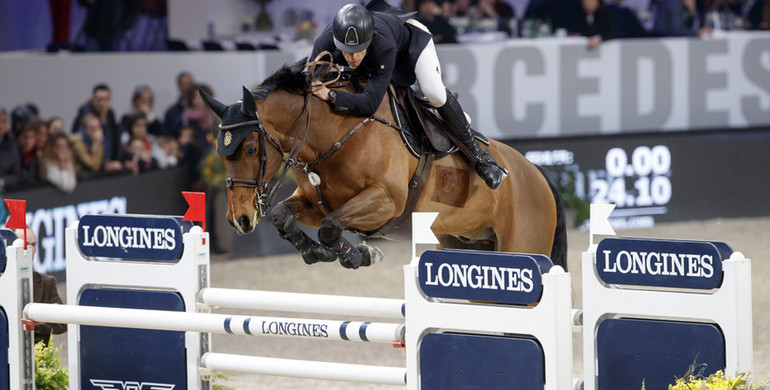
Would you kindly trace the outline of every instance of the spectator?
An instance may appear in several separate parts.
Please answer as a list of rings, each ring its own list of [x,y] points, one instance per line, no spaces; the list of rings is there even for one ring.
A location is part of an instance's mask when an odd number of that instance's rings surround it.
[[[651,12],[650,25],[650,35],[662,37],[673,36],[695,36],[704,34],[710,31],[704,28],[704,22],[705,16],[704,5],[701,0],[652,0],[650,3]]]
[[[51,183],[59,189],[65,192],[71,192],[75,189],[77,182],[75,165],[73,159],[73,155],[69,141],[64,134],[53,134],[46,145],[41,163],[41,177]]]
[[[4,108],[0,108],[0,191],[17,185],[22,174],[21,167],[21,159],[18,145],[8,125],[8,114]]]
[[[174,138],[165,136],[157,137],[158,148],[151,151],[151,153],[158,163],[159,168],[164,169],[176,166],[181,158],[181,152],[178,140]]]
[[[33,271],[33,302],[38,303],[63,304],[62,300],[58,293],[57,284],[55,277]],[[61,334],[67,331],[67,325],[54,323],[43,323],[35,325],[34,336],[35,344],[42,342],[47,346],[51,334]],[[36,236],[30,227],[26,226],[26,239],[27,247],[31,249],[33,258],[35,256],[37,240]],[[16,229],[15,232],[18,239],[24,239],[24,229]]]
[[[15,107],[11,113],[11,128],[14,136],[17,140],[20,133],[25,124],[34,122],[38,120],[38,114],[37,107],[33,104],[29,103]]]
[[[190,127],[183,127],[180,131],[178,140],[181,153],[181,158],[179,164],[185,168],[186,176],[189,179],[188,188],[195,191],[200,190],[206,191],[205,185],[201,179],[200,167],[200,163],[203,158],[203,154],[197,142],[195,135],[195,130]]]
[[[18,142],[20,149],[20,157],[23,183],[35,183],[39,177],[39,156],[37,146],[37,129],[35,123],[25,123],[22,127],[18,138]]]
[[[178,137],[182,124],[181,118],[185,108],[186,108],[186,102],[184,98],[185,92],[194,86],[194,80],[191,74],[187,72],[182,72],[177,75],[176,81],[179,95],[175,103],[170,106],[166,111],[164,117],[164,127],[167,135]]]
[[[88,172],[101,172],[104,161],[104,154],[103,131],[100,121],[94,114],[88,113],[83,116],[81,125],[84,131],[72,134],[70,139],[77,173]]]
[[[79,4],[87,9],[86,17],[82,29],[85,34],[85,51],[98,51],[103,52],[120,50],[120,43],[125,33],[136,21],[138,17],[138,0],[78,0]]]
[[[530,0],[524,15],[525,23],[522,23],[522,28],[526,23],[536,27],[540,23],[551,24],[553,32],[562,28],[569,33],[577,34],[576,20],[575,15],[581,13],[582,7],[581,0]],[[521,31],[521,36],[525,37],[534,36],[531,32],[525,31]]]
[[[456,35],[457,33],[455,29],[442,15],[442,10],[435,0],[423,0],[418,2],[418,14],[416,17],[417,20],[424,24],[433,35],[433,39],[435,44],[448,43],[457,43]]]
[[[129,129],[126,122],[133,115],[139,113],[143,113],[146,119],[148,133],[156,136],[163,135],[165,132],[161,123],[153,111],[154,101],[154,96],[150,87],[146,85],[141,85],[136,87],[132,96],[132,100],[131,107],[128,114],[124,115],[121,120],[121,123],[124,129]]]
[[[147,121],[144,113],[138,112],[128,117],[124,122],[125,127],[123,132],[128,136],[128,140],[125,144],[127,145],[132,139],[140,139],[145,144],[145,148],[148,152],[155,146],[154,137],[148,134]]]
[[[595,49],[603,40],[608,40],[613,38],[611,15],[603,3],[603,0],[582,0],[582,12],[576,13],[576,18],[575,25],[578,33],[583,36],[588,37],[587,49],[591,50]]]
[[[622,0],[616,0],[606,6],[606,7],[610,14],[610,18],[612,22],[612,33],[615,38],[639,38],[648,36],[647,32],[642,25],[636,13],[622,4]]]
[[[138,175],[140,172],[144,172],[158,168],[157,167],[157,161],[151,156],[150,151],[146,148],[145,143],[141,138],[133,138],[127,143],[124,155],[125,160],[124,162],[126,167],[130,169],[134,175]]]
[[[52,40],[51,45],[54,47],[63,46],[69,44],[69,38],[71,7],[71,0],[48,0],[50,10],[52,26]]]
[[[213,91],[206,85],[196,85],[186,90],[185,97],[186,106],[181,116],[182,126],[194,129],[195,133],[196,141],[204,155],[207,154],[212,144],[215,120],[214,115],[204,102],[198,90],[200,88],[205,90],[208,94],[213,96]]]
[[[746,1],[742,12],[744,21],[743,24],[744,29],[751,30],[765,30],[770,29],[770,1],[766,0],[757,0],[755,1]]]
[[[130,117],[126,125],[130,127],[125,131],[130,135],[130,140],[138,139],[142,141],[146,150],[156,162],[156,167],[165,168],[176,165],[176,161],[175,157],[172,159],[167,156],[165,150],[161,148],[158,138],[148,133],[147,124],[144,114],[140,112]],[[124,161],[130,161],[132,158],[128,158]]]
[[[73,133],[84,130],[78,127],[81,126],[83,114],[90,113],[95,115],[99,120],[103,130],[104,146],[104,159],[109,162],[108,166],[114,168],[120,165],[121,143],[121,130],[116,121],[114,113],[111,107],[111,92],[108,85],[101,83],[93,87],[91,98],[79,108],[75,121],[73,123]]]
[[[515,16],[514,8],[503,0],[478,0],[478,17],[481,19],[491,19],[496,21],[496,29],[499,31],[505,31],[510,37],[512,34],[511,21]]]
[[[47,122],[41,121],[35,122],[36,134],[36,146],[38,157],[38,159],[41,159],[47,142],[49,138],[49,130]]]
[[[49,135],[60,134],[66,134],[64,122],[62,118],[57,116],[53,116],[47,123],[48,127]]]

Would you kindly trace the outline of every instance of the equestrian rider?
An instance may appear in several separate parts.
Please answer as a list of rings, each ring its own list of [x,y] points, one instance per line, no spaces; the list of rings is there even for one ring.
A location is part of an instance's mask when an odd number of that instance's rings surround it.
[[[357,4],[347,4],[339,10],[332,23],[317,37],[310,59],[325,51],[332,52],[337,64],[344,60],[351,68],[364,70],[368,75],[367,85],[361,93],[352,93],[330,90],[318,82],[314,82],[311,93],[330,104],[335,112],[361,116],[372,116],[378,108],[391,82],[401,86],[410,86],[417,80],[421,90],[432,106],[436,107],[449,128],[453,139],[457,145],[474,164],[477,173],[490,188],[497,189],[508,172],[475,143],[471,128],[457,99],[443,84],[439,61],[431,35],[425,26],[412,19],[406,20],[392,13],[376,12]]]

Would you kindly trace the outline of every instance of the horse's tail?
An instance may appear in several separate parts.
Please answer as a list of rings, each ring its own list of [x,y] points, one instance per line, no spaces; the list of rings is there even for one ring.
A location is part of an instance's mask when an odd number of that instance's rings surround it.
[[[545,178],[553,195],[555,201],[557,217],[553,243],[550,257],[554,264],[557,265],[562,266],[565,271],[567,271],[567,247],[566,222],[563,204],[557,188],[543,167],[537,166],[538,168]]]

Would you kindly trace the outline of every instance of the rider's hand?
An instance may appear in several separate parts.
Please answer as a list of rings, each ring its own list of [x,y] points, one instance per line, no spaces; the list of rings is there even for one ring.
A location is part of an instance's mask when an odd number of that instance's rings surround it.
[[[311,93],[316,96],[322,100],[327,101],[329,101],[329,89],[324,86],[321,82],[316,80],[312,82],[311,87]]]

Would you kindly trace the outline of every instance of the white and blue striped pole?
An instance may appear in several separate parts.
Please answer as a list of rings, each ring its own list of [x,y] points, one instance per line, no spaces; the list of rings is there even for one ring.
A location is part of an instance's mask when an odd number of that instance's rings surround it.
[[[291,318],[182,312],[155,310],[31,303],[24,308],[24,318],[43,323],[62,323],[99,326],[178,331],[188,331],[206,333],[288,337],[310,339],[357,341],[383,343],[403,342],[405,330],[404,324]]]

